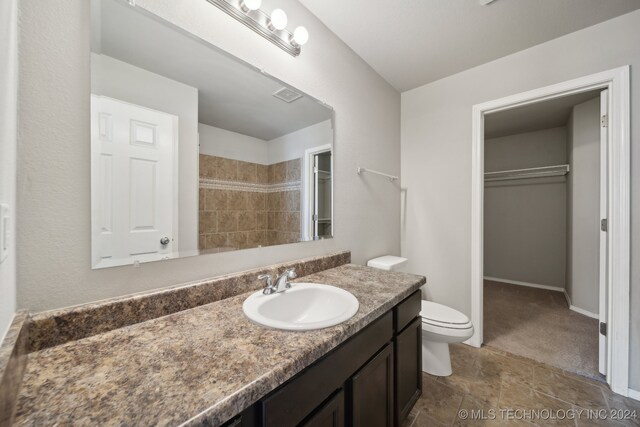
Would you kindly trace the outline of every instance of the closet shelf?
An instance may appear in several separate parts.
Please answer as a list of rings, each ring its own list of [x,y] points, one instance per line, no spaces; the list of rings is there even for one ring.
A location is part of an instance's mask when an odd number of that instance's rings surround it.
[[[490,172],[486,172],[484,175],[485,182],[506,180],[523,179],[546,177],[563,176],[569,172],[570,168],[568,164],[551,166],[531,168],[511,170]]]

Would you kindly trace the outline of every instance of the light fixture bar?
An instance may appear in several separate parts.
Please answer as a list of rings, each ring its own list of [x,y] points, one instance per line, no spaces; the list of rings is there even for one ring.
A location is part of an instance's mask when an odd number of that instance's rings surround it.
[[[299,55],[301,51],[301,47],[293,41],[293,35],[287,30],[270,29],[270,17],[260,10],[251,10],[244,12],[241,6],[241,0],[206,0],[256,32],[276,45],[281,48],[294,57]]]

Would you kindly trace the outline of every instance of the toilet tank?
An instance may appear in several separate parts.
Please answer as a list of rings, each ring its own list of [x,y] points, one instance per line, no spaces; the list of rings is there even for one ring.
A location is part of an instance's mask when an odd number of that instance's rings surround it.
[[[392,271],[404,271],[404,267],[407,262],[407,258],[389,255],[385,255],[377,258],[372,259],[367,262],[367,266],[383,270]]]

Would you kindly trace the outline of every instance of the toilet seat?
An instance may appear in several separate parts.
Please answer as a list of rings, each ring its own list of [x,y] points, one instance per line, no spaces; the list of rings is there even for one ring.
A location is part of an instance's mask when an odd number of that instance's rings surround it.
[[[449,329],[468,329],[472,328],[472,324],[467,316],[460,312],[450,307],[429,301],[422,300],[420,314],[424,327],[428,325],[432,327],[427,329],[434,329],[438,328]]]

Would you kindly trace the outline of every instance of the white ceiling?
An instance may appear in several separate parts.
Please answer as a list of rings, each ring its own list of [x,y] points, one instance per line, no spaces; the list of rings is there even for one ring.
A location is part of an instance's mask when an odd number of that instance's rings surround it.
[[[474,0],[299,0],[314,14],[393,86],[402,92],[592,25],[640,8],[640,0],[496,0],[486,7]]]
[[[594,91],[585,92],[535,103],[516,108],[485,115],[485,139],[494,138],[563,126],[567,124],[571,113],[572,107],[581,103],[599,96],[600,90],[592,90]]]
[[[198,89],[199,122],[265,140],[270,140],[331,118],[331,110],[306,95],[290,104],[271,96],[274,92],[283,87],[281,83],[236,60],[205,43],[196,39],[129,6],[127,2],[120,0],[92,0],[92,51],[103,54],[188,85]]]

